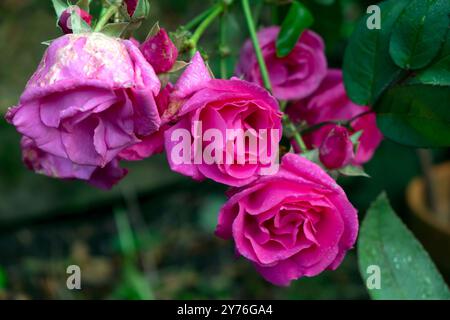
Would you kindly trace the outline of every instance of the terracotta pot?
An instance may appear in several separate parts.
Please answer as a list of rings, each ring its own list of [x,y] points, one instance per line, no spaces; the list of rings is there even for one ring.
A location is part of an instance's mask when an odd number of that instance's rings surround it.
[[[436,207],[434,211],[430,209],[427,201],[425,185],[423,177],[418,177],[412,180],[407,189],[407,201],[413,214],[410,226],[412,230],[428,252],[447,281],[450,282],[450,161],[442,164],[434,166],[431,171],[431,176],[434,186]]]

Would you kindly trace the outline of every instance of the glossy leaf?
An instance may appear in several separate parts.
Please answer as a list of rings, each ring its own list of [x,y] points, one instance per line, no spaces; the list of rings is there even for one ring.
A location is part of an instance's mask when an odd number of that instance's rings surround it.
[[[379,127],[385,136],[399,143],[416,147],[443,147],[450,146],[450,115],[448,102],[450,101],[450,88],[447,86],[434,86],[422,84],[410,84],[390,88],[377,105],[375,109],[377,113],[377,122]]]
[[[295,0],[291,5],[287,15],[282,24],[276,43],[276,51],[278,57],[284,57],[288,55],[292,50],[295,46],[304,30],[312,25],[314,21],[314,19],[310,11],[302,4]]]
[[[413,81],[415,82],[433,85],[443,85],[450,86],[450,32],[448,32],[446,41],[440,53],[433,63],[428,67],[424,70],[420,71],[414,79]]]
[[[373,105],[384,90],[395,80],[400,76],[401,70],[392,60],[389,54],[389,42],[393,25],[410,0],[390,0],[379,4],[381,12],[381,29],[367,29],[367,20],[370,15],[364,16],[359,23],[351,38],[345,53],[343,67],[345,87],[349,96],[352,101],[360,105]]]
[[[421,245],[393,211],[384,192],[376,200],[369,209],[361,227],[358,244],[358,259],[360,271],[366,285],[372,280],[368,277],[377,276],[367,271],[374,267],[379,268],[379,288],[372,288],[368,291],[373,299],[450,299],[450,292],[442,277],[427,253]]]
[[[412,0],[399,17],[394,26],[393,32],[390,41],[390,54],[395,63],[401,68],[414,70],[422,68],[428,65],[438,53],[445,38],[449,25],[450,1],[446,0]]]

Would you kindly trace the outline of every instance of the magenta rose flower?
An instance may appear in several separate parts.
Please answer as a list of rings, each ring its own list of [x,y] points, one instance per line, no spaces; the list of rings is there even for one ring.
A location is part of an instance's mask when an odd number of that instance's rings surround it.
[[[81,19],[85,21],[90,26],[92,21],[92,17],[89,13],[74,5],[75,6],[71,6],[64,11],[61,15],[58,21],[59,26],[62,30],[64,34],[67,34],[72,33],[71,20],[72,11],[79,15]]]
[[[348,130],[345,127],[337,126],[332,129],[322,143],[319,149],[319,159],[324,166],[329,169],[336,169],[344,167],[348,165],[353,161],[354,157],[354,147],[352,142],[350,138]]]
[[[72,177],[90,181],[94,173],[93,168],[106,168],[118,155],[121,151],[141,141],[141,139],[157,131],[160,125],[160,118],[154,97],[160,91],[160,83],[152,67],[144,58],[138,48],[129,41],[111,38],[99,33],[69,34],[55,40],[47,50],[37,70],[29,81],[20,99],[19,105],[9,109],[6,118],[19,132],[30,140],[33,147],[40,150],[46,156],[40,157],[41,162],[56,157],[65,160],[66,164],[71,163],[72,175],[68,172],[53,168],[53,163],[39,164],[44,168],[41,172],[54,177],[67,178]]]
[[[171,40],[168,35],[165,29],[161,28],[157,34],[151,37],[141,44],[140,48],[142,53],[149,63],[153,66],[156,73],[164,73],[169,71],[173,66],[178,56],[178,51],[175,45]]]
[[[349,122],[348,133],[351,135],[359,131],[363,131],[359,139],[359,145],[355,156],[351,163],[355,165],[362,165],[371,159],[375,151],[382,139],[382,135],[377,127],[375,114],[366,106],[359,106],[350,101],[345,90],[342,78],[341,70],[331,69],[320,86],[314,94],[307,98],[295,102],[289,106],[287,112],[292,120],[299,123],[304,122],[310,126],[323,124],[311,132],[304,135],[305,142],[309,148],[320,148],[324,140],[337,125],[330,122]]]
[[[282,159],[280,169],[277,174],[263,177],[243,188],[232,190],[232,196],[220,211],[216,234],[223,239],[233,238],[238,253],[251,261],[264,278],[275,285],[288,286],[291,281],[305,276],[310,277],[315,276],[327,269],[334,270],[339,266],[348,250],[353,247],[357,237],[358,229],[357,211],[350,203],[341,187],[317,165],[298,155],[288,153]]]
[[[170,166],[175,171],[198,180],[208,178],[220,183],[232,186],[242,186],[256,179],[258,175],[267,173],[276,168],[273,161],[277,156],[278,146],[281,136],[281,114],[276,100],[265,90],[259,86],[239,79],[224,80],[212,79],[199,53],[196,53],[191,62],[176,84],[172,94],[170,104],[162,119],[175,119],[176,123],[165,132],[165,147]],[[258,144],[254,148],[248,143],[243,142],[243,137],[248,134],[246,142],[252,140]],[[191,150],[180,150],[180,141]],[[207,151],[211,150],[210,157],[204,155]]]
[[[260,45],[268,70],[273,89],[273,93],[276,98],[283,100],[292,100],[301,99],[309,95],[318,88],[326,73],[327,67],[327,63],[324,51],[324,43],[320,36],[309,30],[304,31],[295,46],[288,56],[281,58],[277,57],[275,44],[280,28],[276,26],[272,26],[261,30],[257,33]],[[244,79],[262,85],[263,83],[255,53],[251,42],[249,39],[242,48],[239,62],[236,71],[237,76],[243,76]]]

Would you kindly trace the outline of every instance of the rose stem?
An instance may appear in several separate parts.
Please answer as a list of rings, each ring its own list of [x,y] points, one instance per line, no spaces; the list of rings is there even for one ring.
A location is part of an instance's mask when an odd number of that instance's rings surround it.
[[[121,4],[122,3],[118,3],[110,6],[105,13],[100,19],[95,27],[94,32],[98,32],[107,24],[111,17],[115,15],[119,8]]]
[[[196,26],[208,16],[212,11],[216,7],[210,7],[191,20],[191,21],[184,25],[184,28],[188,30],[191,29]]]
[[[204,32],[208,27],[214,20],[216,17],[222,13],[224,9],[224,5],[220,3],[214,7],[214,8],[204,20],[202,21],[194,32],[191,38],[190,37],[190,42],[192,47],[191,52],[191,56],[195,53],[198,41]]]
[[[257,58],[260,69],[261,75],[262,76],[264,85],[267,90],[271,92],[272,89],[268,72],[262,53],[256,33],[255,25],[252,17],[248,0],[241,0],[244,13],[247,23],[250,35],[253,45]]]
[[[229,52],[229,50],[226,44],[226,25],[225,16],[223,13],[220,19],[220,41],[219,45],[220,61],[220,72],[222,80],[227,78],[227,63],[226,58]]]
[[[306,152],[308,150],[301,136],[294,124],[285,112],[286,107],[287,105],[287,101],[281,101],[280,104],[280,108],[283,113],[283,122],[286,127],[293,133],[293,137],[296,142],[300,148],[302,153]]]

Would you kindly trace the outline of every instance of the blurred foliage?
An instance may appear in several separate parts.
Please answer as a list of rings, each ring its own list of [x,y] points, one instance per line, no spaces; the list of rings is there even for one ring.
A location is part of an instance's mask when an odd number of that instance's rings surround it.
[[[218,210],[224,199],[225,186],[206,182],[200,184],[170,172],[163,155],[128,165],[131,174],[110,192],[99,191],[81,182],[55,180],[27,171],[20,159],[19,134],[0,117],[0,298],[62,298],[66,299],[107,298],[141,299],[145,298],[178,299],[206,298],[363,299],[368,296],[358,273],[355,252],[351,251],[338,271],[324,273],[317,277],[301,279],[288,288],[277,288],[264,281],[244,259],[236,258],[232,243],[217,239],[213,234]],[[0,8],[0,113],[15,104],[28,78],[35,69],[46,47],[40,42],[55,38],[60,34],[56,27],[50,1],[36,0],[1,0]],[[387,190],[394,208],[402,217],[407,217],[407,208],[404,199],[405,187],[412,177],[419,174],[419,165],[414,151],[385,140],[366,169],[373,179],[359,178],[340,179],[350,198],[362,215],[381,189]],[[340,67],[347,38],[365,7],[375,1],[346,0],[326,1],[304,0],[315,17],[313,28],[325,38],[330,66]],[[142,40],[155,21],[172,32],[207,8],[212,1],[151,0],[151,16],[135,37]],[[239,6],[233,6],[227,16],[226,42],[231,51],[227,61],[227,74],[231,76],[242,44],[247,36]],[[202,52],[207,53],[212,70],[219,75],[218,27],[215,23],[200,41]],[[286,14],[287,5],[277,7],[272,3],[254,0],[254,14],[259,17],[260,25],[270,25]],[[72,291],[66,289],[66,267],[70,264],[80,265],[82,272],[82,290]],[[436,156],[442,160],[448,158],[448,154],[441,152]]]

